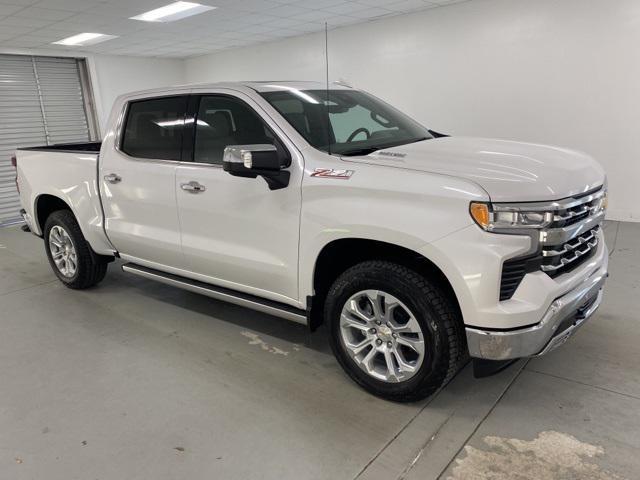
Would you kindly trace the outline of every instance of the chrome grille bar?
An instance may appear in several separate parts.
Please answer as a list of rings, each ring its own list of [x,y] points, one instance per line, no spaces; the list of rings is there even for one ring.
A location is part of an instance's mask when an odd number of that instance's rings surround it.
[[[582,257],[590,253],[593,248],[597,247],[598,243],[598,239],[596,236],[591,242],[587,242],[585,250],[576,249],[571,257],[562,257],[559,264],[551,265],[541,265],[541,270],[545,272],[553,272],[565,267],[569,265],[577,260]]]
[[[577,198],[571,197],[561,200],[546,202],[529,202],[502,204],[500,203],[494,203],[492,208],[496,211],[525,211],[529,212],[536,211],[557,211],[568,210],[582,205],[591,203],[601,198],[605,195],[606,189],[602,188],[592,193]]]
[[[599,225],[604,220],[605,212],[601,211],[596,214],[586,218],[577,223],[564,227],[546,229],[541,231],[539,240],[542,245],[561,245],[566,243],[572,239],[590,230]]]
[[[543,257],[554,257],[560,255],[562,255],[579,247],[583,244],[588,243],[595,238],[597,242],[597,233],[601,227],[597,226],[590,231],[589,231],[587,235],[577,237],[571,241],[563,245],[562,250],[543,250],[542,253]]]
[[[572,219],[572,218],[589,213],[592,209],[592,207],[587,205],[588,206],[584,206],[579,210],[569,210],[566,214],[562,215],[557,215],[559,214],[554,215],[553,222],[560,222]]]

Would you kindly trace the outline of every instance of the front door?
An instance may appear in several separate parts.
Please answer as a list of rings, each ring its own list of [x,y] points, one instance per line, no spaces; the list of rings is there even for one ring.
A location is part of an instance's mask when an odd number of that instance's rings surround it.
[[[104,155],[100,160],[99,178],[105,217],[105,223],[109,238],[123,258],[127,258],[151,266],[180,268],[185,265],[181,250],[175,186],[176,167],[181,157],[183,127],[188,95],[131,100],[126,107],[123,129],[117,139],[111,137],[106,140],[115,144],[106,146]]]
[[[193,163],[178,165],[176,175],[176,191],[182,235],[182,246],[187,267],[196,278],[222,286],[283,302],[296,303],[298,288],[298,249],[301,200],[301,157],[279,131],[277,127],[251,99],[220,93],[192,97],[193,118],[187,121],[194,124]],[[273,144],[291,154],[291,179],[288,187],[271,191],[263,178],[243,178],[231,176],[222,169],[223,149],[229,145]]]

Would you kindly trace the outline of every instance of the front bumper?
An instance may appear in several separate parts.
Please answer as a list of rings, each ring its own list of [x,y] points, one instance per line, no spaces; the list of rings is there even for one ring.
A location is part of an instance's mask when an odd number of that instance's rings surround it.
[[[505,330],[490,330],[473,327],[466,327],[466,333],[467,341],[471,357],[489,360],[504,360],[543,355],[565,343],[593,314],[601,303],[603,292],[603,286],[608,275],[606,261],[581,283],[565,294],[554,300],[546,311],[539,323],[528,327]]]

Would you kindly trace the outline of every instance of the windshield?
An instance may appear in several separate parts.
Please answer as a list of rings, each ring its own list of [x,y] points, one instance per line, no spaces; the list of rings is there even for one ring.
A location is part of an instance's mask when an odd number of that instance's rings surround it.
[[[373,96],[361,91],[351,90],[301,90],[284,87],[284,91],[264,92],[260,93],[311,145],[320,150],[343,155],[365,155],[377,150],[433,138],[427,129],[394,108]]]

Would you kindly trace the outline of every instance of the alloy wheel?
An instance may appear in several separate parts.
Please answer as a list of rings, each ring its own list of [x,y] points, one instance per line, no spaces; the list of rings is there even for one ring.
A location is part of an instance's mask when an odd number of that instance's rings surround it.
[[[72,278],[77,273],[77,253],[75,247],[71,238],[64,228],[58,225],[54,225],[50,230],[48,239],[51,256],[57,268],[62,275],[68,278]]]
[[[423,363],[425,355],[425,347],[423,333],[419,323],[409,308],[393,295],[380,290],[364,290],[352,295],[344,304],[340,319],[340,332],[341,340],[352,360],[365,372],[376,379],[391,383],[406,381],[417,373]]]

